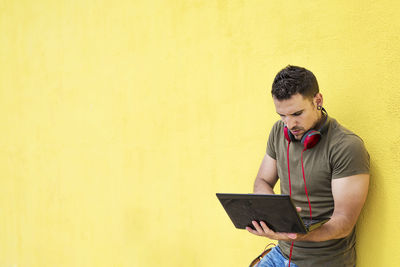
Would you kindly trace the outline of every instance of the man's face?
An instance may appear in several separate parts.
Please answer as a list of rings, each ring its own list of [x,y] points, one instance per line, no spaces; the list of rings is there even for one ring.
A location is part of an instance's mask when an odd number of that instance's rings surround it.
[[[305,98],[300,94],[294,94],[290,99],[284,100],[278,100],[274,97],[274,102],[276,111],[280,116],[282,120],[294,136],[296,140],[301,140],[301,139],[305,132],[314,127],[319,120],[321,112],[317,108],[317,104],[322,106],[322,95],[318,94],[312,99]]]

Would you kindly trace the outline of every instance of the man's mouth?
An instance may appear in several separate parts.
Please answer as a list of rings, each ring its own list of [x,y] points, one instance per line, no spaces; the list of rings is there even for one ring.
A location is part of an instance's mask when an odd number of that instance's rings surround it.
[[[297,135],[301,133],[301,130],[299,129],[295,130],[291,130],[291,132],[293,135]]]

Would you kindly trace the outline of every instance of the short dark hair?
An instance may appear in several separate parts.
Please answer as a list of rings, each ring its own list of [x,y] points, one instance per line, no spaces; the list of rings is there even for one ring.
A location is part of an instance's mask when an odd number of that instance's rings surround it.
[[[312,98],[319,92],[319,88],[318,83],[316,78],[312,72],[302,67],[288,65],[277,74],[273,82],[271,92],[273,97],[279,100],[283,100],[288,99],[293,95],[298,93],[307,98]]]

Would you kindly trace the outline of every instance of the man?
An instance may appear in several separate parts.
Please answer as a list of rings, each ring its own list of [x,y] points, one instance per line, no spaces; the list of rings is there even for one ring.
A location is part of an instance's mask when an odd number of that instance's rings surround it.
[[[270,133],[266,153],[260,167],[254,183],[254,193],[269,194],[274,194],[273,188],[280,177],[281,194],[290,194],[302,217],[310,217],[314,219],[330,217],[329,221],[317,229],[306,234],[278,233],[271,231],[264,222],[253,222],[255,230],[247,228],[250,233],[278,241],[278,246],[265,256],[257,266],[288,266],[289,257],[291,266],[309,267],[332,266],[339,267],[355,266],[356,257],[355,250],[355,225],[367,196],[369,181],[369,156],[361,139],[356,135],[342,126],[334,119],[329,117],[323,108],[323,97],[319,90],[317,81],[312,72],[303,68],[294,66],[287,66],[276,75],[272,87],[272,95],[276,110],[281,118],[273,127]],[[320,140],[310,148],[305,147],[305,138],[313,128],[320,136]]]

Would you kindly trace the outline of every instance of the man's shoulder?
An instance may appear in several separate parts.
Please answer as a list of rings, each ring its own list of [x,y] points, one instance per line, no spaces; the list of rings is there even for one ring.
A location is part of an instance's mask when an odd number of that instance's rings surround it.
[[[284,122],[281,120],[277,120],[274,124],[272,128],[274,129],[276,128],[283,129],[284,125]]]
[[[331,118],[330,123],[330,125],[328,133],[328,137],[332,146],[340,145],[344,145],[357,144],[363,143],[363,141],[361,137],[341,124],[335,119]]]
[[[356,134],[335,121],[334,120],[328,133],[330,137],[328,151],[329,159],[333,170],[332,175],[332,179],[340,178],[362,173],[369,173],[369,155],[362,139]]]
[[[272,127],[270,133],[270,135],[278,136],[283,135],[283,133],[284,123],[280,120],[279,120],[275,122]]]

